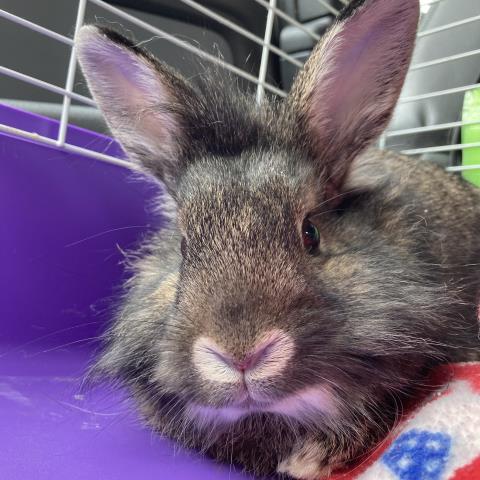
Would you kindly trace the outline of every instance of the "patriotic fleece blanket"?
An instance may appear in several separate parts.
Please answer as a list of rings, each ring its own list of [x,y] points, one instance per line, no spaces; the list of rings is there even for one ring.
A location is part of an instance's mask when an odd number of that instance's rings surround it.
[[[436,374],[444,387],[436,392],[408,415],[382,446],[361,464],[348,473],[334,475],[331,480],[480,480],[480,363],[466,363],[442,367]]]

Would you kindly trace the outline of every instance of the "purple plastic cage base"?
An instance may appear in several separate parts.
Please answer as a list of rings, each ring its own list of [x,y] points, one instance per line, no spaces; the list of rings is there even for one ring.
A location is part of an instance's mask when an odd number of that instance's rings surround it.
[[[92,390],[81,389],[85,369],[96,353],[99,335],[105,328],[125,277],[122,251],[132,249],[152,230],[161,228],[162,219],[150,208],[161,187],[124,168],[13,135],[0,133],[0,231],[1,247],[0,296],[0,478],[14,480],[162,479],[250,479],[229,466],[219,466],[156,435],[142,425],[133,407],[120,391],[101,385]],[[0,104],[0,123],[56,139],[59,122]],[[110,138],[70,125],[66,142],[122,158],[121,148]]]

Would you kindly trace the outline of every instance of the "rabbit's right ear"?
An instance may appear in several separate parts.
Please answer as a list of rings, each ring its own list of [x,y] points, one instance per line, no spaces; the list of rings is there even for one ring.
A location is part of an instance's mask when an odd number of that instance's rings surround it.
[[[313,155],[321,170],[325,171],[335,191],[341,187],[352,160],[374,142],[388,124],[397,101],[407,73],[414,45],[419,16],[419,0],[353,0],[341,14],[316,47],[295,82],[288,100]]]
[[[196,108],[196,97],[192,87],[181,77],[166,66],[116,32],[105,28],[89,25],[82,28],[77,38],[78,58],[90,90],[116,139],[120,142],[130,158],[139,162],[149,171],[165,183],[170,190],[174,190],[177,177],[183,166],[181,151],[188,142],[187,135],[191,114]]]

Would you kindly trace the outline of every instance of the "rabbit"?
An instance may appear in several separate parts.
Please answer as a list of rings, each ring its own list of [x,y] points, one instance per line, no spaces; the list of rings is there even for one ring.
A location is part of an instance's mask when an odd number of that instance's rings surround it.
[[[163,206],[170,213],[168,226],[148,239],[132,262],[132,273],[116,317],[105,338],[105,347],[93,369],[95,375],[120,381],[135,398],[143,418],[153,429],[221,462],[233,463],[256,475],[277,475],[299,479],[322,479],[364,457],[391,431],[402,412],[402,407],[425,383],[430,370],[438,364],[478,358],[479,346],[476,304],[480,281],[480,192],[436,165],[376,149],[376,141],[389,122],[407,74],[419,20],[418,0],[353,0],[318,43],[285,99],[266,98],[259,106],[230,80],[219,81],[215,74],[206,74],[192,83],[115,31],[95,25],[83,26],[77,38],[78,58],[90,89],[114,135],[135,164],[164,185]]]

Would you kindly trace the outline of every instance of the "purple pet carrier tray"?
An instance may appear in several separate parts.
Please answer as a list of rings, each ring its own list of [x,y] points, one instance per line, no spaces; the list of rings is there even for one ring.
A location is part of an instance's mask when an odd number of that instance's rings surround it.
[[[0,478],[11,480],[167,479],[172,480],[248,478],[232,468],[217,465],[154,434],[142,425],[132,406],[121,392],[105,385],[86,390],[82,384],[86,367],[98,351],[98,336],[108,323],[125,274],[122,251],[134,248],[151,229],[161,227],[161,218],[152,214],[151,201],[159,187],[134,175],[125,168],[61,150],[35,141],[1,133],[0,138],[0,407]],[[56,139],[58,125],[56,121],[0,105],[0,123]],[[67,143],[116,156],[122,156],[120,148],[110,138],[75,127],[68,127]]]

